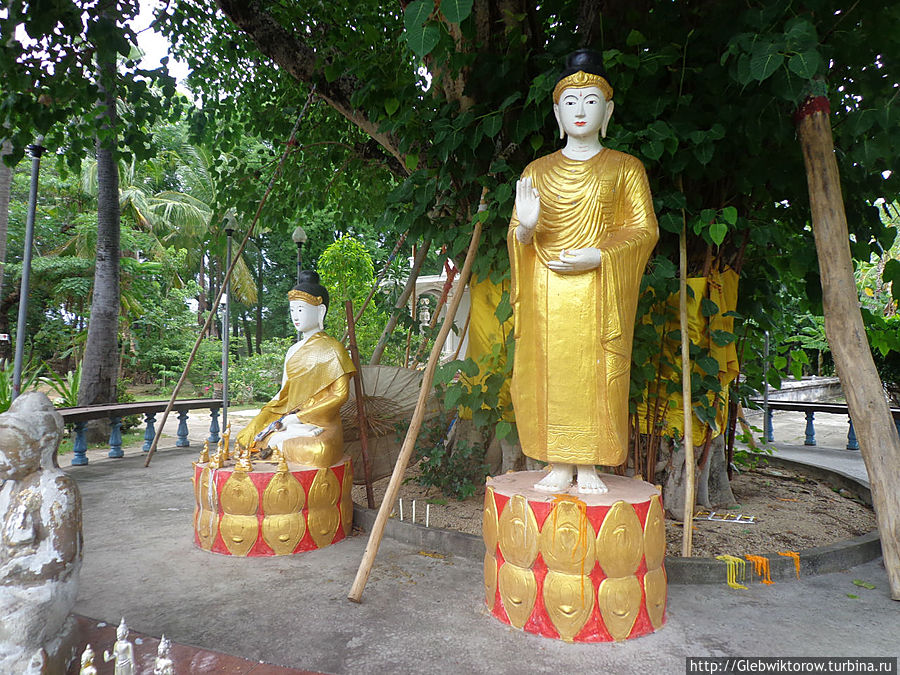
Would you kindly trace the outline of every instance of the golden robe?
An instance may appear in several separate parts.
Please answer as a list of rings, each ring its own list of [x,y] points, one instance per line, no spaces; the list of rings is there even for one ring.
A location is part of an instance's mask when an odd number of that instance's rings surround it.
[[[340,408],[349,398],[349,378],[355,371],[351,358],[342,344],[322,331],[310,336],[285,362],[286,379],[280,391],[237,436],[237,443],[243,447],[249,447],[255,436],[272,422],[290,413],[295,413],[301,422],[323,427],[324,432],[314,437],[297,437],[284,440],[283,453],[287,461],[325,469],[338,462],[343,454],[343,440]],[[261,447],[266,447],[264,440]]]
[[[541,214],[531,242],[523,246],[514,234],[519,223],[514,210],[508,233],[512,278],[511,299],[514,311],[515,352],[511,394],[523,453],[540,461],[585,464],[619,465],[625,460],[628,444],[628,404],[632,338],[641,277],[659,233],[646,174],[638,158],[605,148],[588,161],[571,160],[559,151],[534,161],[523,171],[540,195]],[[602,260],[599,268],[579,273],[559,274],[547,267],[564,249],[599,248]]]

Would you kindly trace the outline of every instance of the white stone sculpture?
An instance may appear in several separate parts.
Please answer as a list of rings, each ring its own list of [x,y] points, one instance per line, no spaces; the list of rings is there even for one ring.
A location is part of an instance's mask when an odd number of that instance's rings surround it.
[[[78,657],[75,642],[75,620],[69,613],[75,601],[82,557],[81,508],[80,496],[75,482],[61,471],[56,462],[56,451],[64,429],[62,419],[44,394],[30,391],[18,397],[4,414],[0,415],[0,570],[0,673],[64,672],[69,662]]]
[[[123,617],[117,629],[117,639],[114,644],[112,653],[108,651],[104,651],[104,661],[108,662],[115,659],[115,675],[134,675],[134,653],[132,643],[127,639],[128,635],[128,628]]]
[[[163,634],[158,646],[157,655],[154,668],[153,675],[175,675],[174,664],[170,656],[171,643]]]

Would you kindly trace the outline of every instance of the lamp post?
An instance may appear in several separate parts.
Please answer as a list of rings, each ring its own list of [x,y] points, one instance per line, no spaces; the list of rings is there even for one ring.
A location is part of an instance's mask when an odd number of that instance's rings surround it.
[[[302,267],[302,249],[303,245],[308,239],[307,233],[305,231],[301,226],[297,226],[292,233],[292,239],[297,246],[297,274],[296,283],[299,283],[300,279],[300,274]]]
[[[222,430],[227,429],[228,399],[229,352],[230,332],[230,292],[231,280],[230,275],[226,280],[224,295],[225,299],[224,308],[222,346],[222,377],[223,381],[222,406]],[[231,268],[232,254],[232,241],[234,221],[231,217],[226,217],[225,224],[225,230],[227,238],[226,261],[226,270]]]
[[[32,157],[32,168],[28,210],[26,221],[26,229],[24,246],[16,340],[16,348],[14,360],[13,387],[11,397],[13,401],[20,393],[28,301],[36,206],[40,164],[40,158],[46,148],[42,147],[43,136],[37,136],[35,144],[28,146]]]

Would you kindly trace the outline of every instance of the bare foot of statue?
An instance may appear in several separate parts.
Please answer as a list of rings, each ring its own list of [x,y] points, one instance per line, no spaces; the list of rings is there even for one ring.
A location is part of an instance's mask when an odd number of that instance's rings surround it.
[[[608,492],[608,488],[601,480],[597,474],[595,467],[590,465],[577,465],[577,491],[582,494],[603,494]]]
[[[544,478],[534,485],[534,488],[541,491],[554,493],[565,492],[571,485],[574,473],[572,464],[558,463],[560,464],[554,464],[549,472]]]

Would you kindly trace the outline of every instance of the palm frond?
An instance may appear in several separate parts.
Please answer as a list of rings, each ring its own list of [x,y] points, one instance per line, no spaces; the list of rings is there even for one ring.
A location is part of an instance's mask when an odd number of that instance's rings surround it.
[[[231,278],[231,290],[234,297],[243,304],[248,306],[253,305],[258,301],[258,290],[256,284],[252,275],[242,256],[237,258]]]

